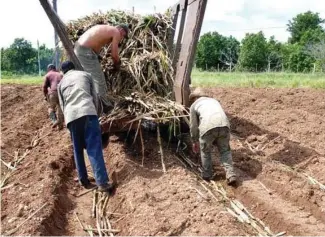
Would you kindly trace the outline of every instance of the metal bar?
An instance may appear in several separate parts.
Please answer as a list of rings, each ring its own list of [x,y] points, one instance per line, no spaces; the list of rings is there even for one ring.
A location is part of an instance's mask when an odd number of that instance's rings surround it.
[[[174,87],[175,98],[177,102],[187,106],[189,105],[189,92],[190,94],[189,84],[191,73],[193,65],[196,48],[200,33],[205,11],[207,2],[207,0],[197,0],[191,2],[187,11],[189,16],[187,19],[185,26],[184,35],[186,35],[183,40],[179,59],[177,63],[177,69]]]
[[[48,0],[39,0],[48,17],[52,24],[60,39],[70,58],[70,59],[74,64],[77,70],[83,70],[83,68],[77,57],[74,52],[72,43],[71,42],[66,31],[66,27],[53,9],[49,3]]]
[[[186,17],[188,2],[188,0],[180,0],[180,8],[182,12],[180,24],[177,41],[174,54],[172,65],[173,65],[173,68],[177,68],[176,67],[180,54],[184,29]],[[175,70],[175,74],[176,72],[178,70]]]

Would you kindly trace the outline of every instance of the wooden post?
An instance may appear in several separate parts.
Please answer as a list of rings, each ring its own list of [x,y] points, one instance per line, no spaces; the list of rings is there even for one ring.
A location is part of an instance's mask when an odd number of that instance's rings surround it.
[[[39,0],[48,17],[61,40],[61,41],[69,56],[71,61],[73,62],[77,70],[83,70],[83,68],[77,57],[74,52],[72,43],[71,42],[66,31],[66,27],[65,26],[58,16],[49,3],[48,0]]]
[[[207,2],[207,0],[188,0],[188,14],[187,23],[183,34],[187,36],[183,38],[179,59],[177,63],[177,69],[174,87],[175,98],[177,102],[189,107],[189,97],[190,91],[189,86],[189,82],[193,66],[194,58],[203,20]]]
[[[59,69],[60,56],[59,52],[60,54],[59,47],[59,42],[58,35],[56,30],[54,30],[54,34],[55,48],[55,63],[56,69]],[[57,15],[57,0],[53,0],[52,5],[53,5],[53,9],[56,13]]]
[[[179,4],[176,4],[171,8],[173,21],[172,27],[169,31],[168,40],[168,45],[170,56],[170,58],[173,58],[174,56],[175,51],[174,44],[174,40],[175,32],[177,24],[178,17],[179,11]],[[173,66],[174,72],[176,72],[176,68],[174,67]]]
[[[39,40],[37,40],[37,44],[38,58],[38,64],[39,76],[41,76],[41,71],[40,58],[40,54],[39,50],[40,52],[39,47]]]
[[[180,51],[182,47],[182,41],[184,29],[185,22],[187,11],[188,0],[180,0],[180,5],[179,3],[180,9],[180,11],[182,11],[180,24],[179,26],[179,30],[176,44],[175,51],[172,63],[173,67],[175,68],[177,64],[180,55]]]

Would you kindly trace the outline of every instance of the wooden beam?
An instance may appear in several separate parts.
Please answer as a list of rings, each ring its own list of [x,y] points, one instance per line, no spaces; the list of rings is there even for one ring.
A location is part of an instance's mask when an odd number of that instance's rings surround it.
[[[180,10],[182,11],[181,18],[178,35],[176,45],[173,59],[172,64],[175,69],[180,55],[180,53],[184,29],[186,17],[187,12],[188,0],[180,0]],[[175,74],[176,72],[178,70],[175,70]]]
[[[174,89],[175,97],[176,101],[186,106],[189,106],[189,93],[190,95],[189,83],[193,65],[196,49],[197,44],[200,34],[202,24],[206,7],[207,0],[192,0],[188,2],[187,14],[188,14],[187,20],[185,26],[184,35],[187,36],[183,38],[179,59],[177,63],[177,69],[175,81],[174,85]]]
[[[178,3],[171,7],[172,15],[172,21],[173,19],[172,27],[169,31],[168,40],[168,45],[170,56],[170,58],[173,58],[175,52],[174,43],[174,38],[177,24],[179,11],[180,9],[180,4]],[[175,69],[177,68],[173,67],[175,71]]]
[[[70,40],[66,31],[66,27],[64,24],[53,9],[48,0],[39,0],[43,8],[52,24],[60,39],[62,43],[68,54],[69,58],[74,64],[77,70],[83,70],[83,68],[80,62],[74,52],[74,48],[73,45]]]

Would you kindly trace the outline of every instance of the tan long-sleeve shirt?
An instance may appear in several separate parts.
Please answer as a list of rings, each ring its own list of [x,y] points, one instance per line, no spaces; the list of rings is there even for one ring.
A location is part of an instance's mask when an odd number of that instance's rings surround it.
[[[93,81],[91,76],[88,72],[74,70],[70,70],[70,71],[66,73],[58,86],[58,92],[60,105],[62,110],[64,114],[65,122],[67,124],[75,120],[84,116],[91,115],[98,115],[98,97],[94,87]]]
[[[225,113],[220,104],[216,99],[205,97],[201,97],[194,102],[190,108],[190,123],[191,137],[194,142],[198,141],[199,137],[201,137],[208,131],[214,128],[219,127],[226,127],[230,128],[230,124],[228,119]]]

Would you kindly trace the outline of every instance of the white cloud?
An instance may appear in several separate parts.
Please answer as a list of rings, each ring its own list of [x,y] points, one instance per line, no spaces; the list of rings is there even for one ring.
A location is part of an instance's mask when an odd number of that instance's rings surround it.
[[[239,39],[243,38],[246,32],[256,32],[259,30],[248,30],[257,28],[262,30],[267,37],[274,35],[279,40],[286,41],[289,35],[285,28],[279,29],[275,29],[270,27],[285,27],[289,20],[297,14],[308,10],[320,12],[321,17],[325,18],[325,1],[321,0],[228,0],[226,1],[208,0],[208,3],[202,29],[202,33],[209,31],[217,31],[226,35],[233,35]],[[1,0],[0,15],[0,21],[2,33],[0,39],[0,47],[6,47],[10,45],[16,37],[23,37],[30,41],[35,45],[38,38],[40,43],[44,43],[53,48],[53,28],[38,0]],[[99,10],[104,11],[108,10],[112,8],[124,10],[130,10],[134,7],[136,13],[143,14],[153,13],[155,8],[157,12],[163,12],[170,6],[174,4],[177,0],[120,0],[116,1],[98,0],[58,0],[58,8],[59,14],[64,22],[75,19]]]

